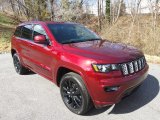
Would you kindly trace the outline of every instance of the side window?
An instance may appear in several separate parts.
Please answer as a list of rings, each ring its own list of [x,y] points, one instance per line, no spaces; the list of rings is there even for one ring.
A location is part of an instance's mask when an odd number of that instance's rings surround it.
[[[21,30],[22,26],[18,26],[15,31],[14,35],[17,37],[21,37]]]
[[[37,35],[42,35],[46,36],[47,41],[49,39],[45,31],[42,27],[41,25],[35,25],[34,28],[33,38]]]
[[[22,36],[20,37],[27,39],[32,40],[32,33],[33,29],[32,31],[32,25],[25,25],[24,27],[23,25],[22,32]]]

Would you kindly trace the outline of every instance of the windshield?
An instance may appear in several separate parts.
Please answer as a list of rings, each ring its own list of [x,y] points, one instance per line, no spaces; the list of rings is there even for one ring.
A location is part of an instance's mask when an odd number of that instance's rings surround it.
[[[48,27],[58,42],[63,44],[70,43],[82,42],[86,41],[99,40],[102,39],[92,31],[81,25],[77,24],[68,24],[70,23],[66,24],[67,23],[63,24],[48,24]]]

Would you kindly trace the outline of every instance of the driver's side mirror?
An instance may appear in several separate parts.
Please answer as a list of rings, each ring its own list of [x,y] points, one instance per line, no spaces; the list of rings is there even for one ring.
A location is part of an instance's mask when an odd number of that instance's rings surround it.
[[[44,44],[46,43],[46,37],[43,35],[38,35],[34,36],[34,41],[35,43]]]

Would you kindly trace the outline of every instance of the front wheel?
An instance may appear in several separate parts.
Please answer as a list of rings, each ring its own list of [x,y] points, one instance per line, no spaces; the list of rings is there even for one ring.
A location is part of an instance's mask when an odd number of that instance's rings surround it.
[[[91,98],[90,97],[86,88],[80,75],[79,75],[75,73],[71,72],[66,74],[62,77],[60,84],[60,88],[61,96],[63,100],[63,101],[69,110],[73,112],[74,113],[81,115],[84,114],[89,111],[89,110],[92,106]]]

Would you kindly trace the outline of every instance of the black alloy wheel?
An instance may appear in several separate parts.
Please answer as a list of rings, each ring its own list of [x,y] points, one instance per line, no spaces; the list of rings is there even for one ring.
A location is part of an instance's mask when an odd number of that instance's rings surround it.
[[[20,62],[18,57],[16,56],[18,55],[14,55],[13,57],[13,61],[16,72],[19,73],[21,68]]]
[[[69,110],[77,114],[84,114],[91,108],[92,104],[91,99],[86,88],[80,75],[79,75],[75,73],[71,72],[66,74],[62,77],[60,85],[60,87],[61,94],[63,101]]]
[[[62,94],[64,98],[63,98],[65,102],[66,104],[67,102],[68,107],[74,108],[75,109],[79,109],[82,105],[82,94],[79,87],[77,83],[76,83],[70,79],[65,81],[64,82],[62,85]]]
[[[19,57],[17,53],[16,52],[13,56],[13,61],[14,67],[17,73],[21,75],[29,72],[29,70],[24,67],[21,63]]]

